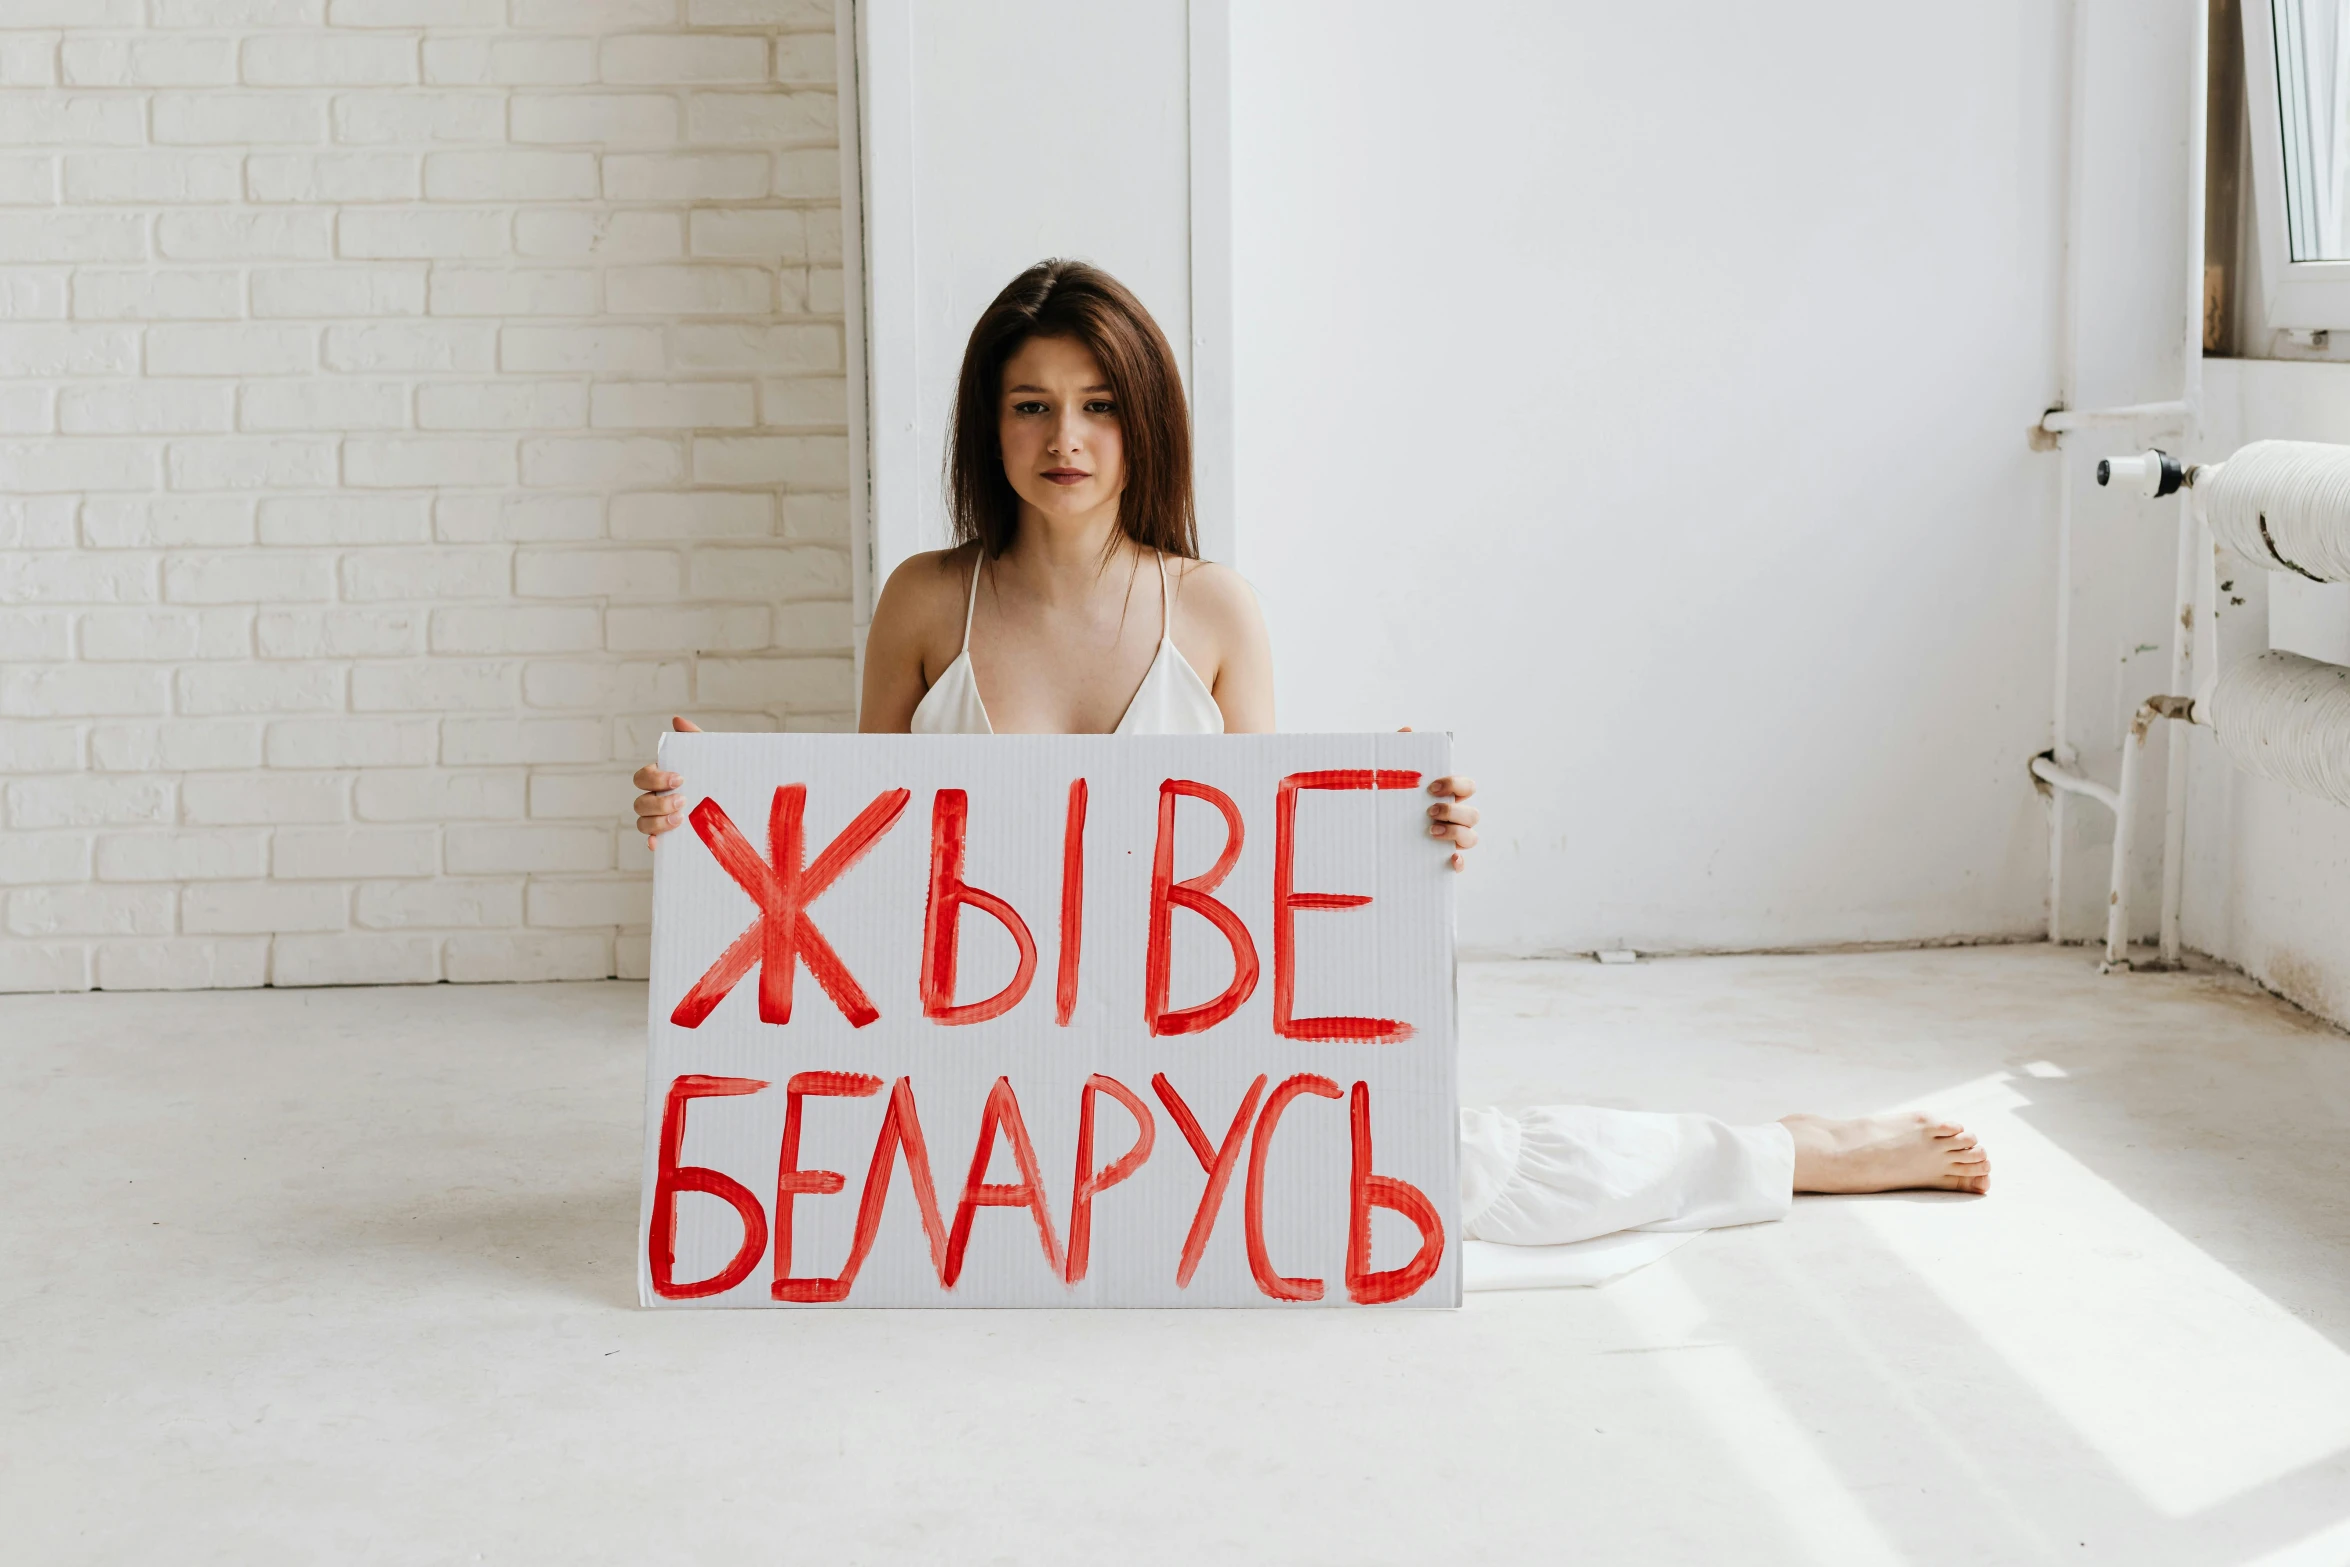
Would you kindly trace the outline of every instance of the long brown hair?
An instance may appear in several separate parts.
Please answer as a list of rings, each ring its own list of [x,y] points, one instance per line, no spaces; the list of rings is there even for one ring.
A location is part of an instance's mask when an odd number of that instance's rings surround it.
[[[957,544],[978,542],[988,558],[1001,556],[1016,536],[1020,504],[1004,469],[999,426],[1004,366],[1025,342],[1034,337],[1066,337],[1084,345],[1102,369],[1118,409],[1126,480],[1118,505],[1119,528],[1135,542],[1179,557],[1197,558],[1188,409],[1174,356],[1159,326],[1135,296],[1109,274],[1084,262],[1052,258],[1025,270],[1001,291],[975,325],[963,358],[949,440],[947,499]]]

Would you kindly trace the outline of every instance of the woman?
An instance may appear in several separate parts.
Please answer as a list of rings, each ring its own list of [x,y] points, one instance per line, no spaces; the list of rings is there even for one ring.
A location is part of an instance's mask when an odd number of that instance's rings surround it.
[[[958,546],[910,558],[890,576],[869,629],[860,724],[863,733],[1255,733],[1274,729],[1269,640],[1252,590],[1233,570],[1196,558],[1188,416],[1174,359],[1154,320],[1115,279],[1081,262],[1046,261],[1019,275],[982,314],[963,359],[950,443],[950,498]],[[1687,1230],[1783,1217],[1795,1192],[1860,1192],[1915,1188],[1987,1191],[1988,1157],[1960,1127],[1918,1116],[1834,1120],[1799,1115],[1762,1127],[1732,1127],[1708,1117],[1566,1107],[1463,1110],[1463,1227],[1471,1238],[1527,1245],[1567,1243],[1634,1227]],[[1477,840],[1472,781],[1455,776],[1430,783],[1429,832],[1460,870]],[[683,821],[682,777],[650,765],[636,773],[638,826],[653,840]]]

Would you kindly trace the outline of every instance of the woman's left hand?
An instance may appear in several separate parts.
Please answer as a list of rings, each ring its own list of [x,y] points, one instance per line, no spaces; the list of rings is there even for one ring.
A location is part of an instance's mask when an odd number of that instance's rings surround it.
[[[1451,841],[1455,851],[1451,856],[1451,868],[1457,872],[1466,869],[1465,851],[1474,847],[1479,840],[1474,828],[1479,820],[1479,811],[1460,803],[1476,793],[1473,779],[1457,775],[1437,779],[1427,786],[1427,792],[1440,800],[1428,808],[1431,838]],[[1398,732],[1412,733],[1411,726],[1403,726]]]
[[[1479,840],[1475,829],[1480,814],[1475,808],[1462,803],[1475,793],[1476,785],[1469,777],[1456,775],[1437,779],[1428,785],[1427,792],[1439,800],[1428,808],[1431,837],[1452,842],[1455,851],[1451,856],[1451,866],[1456,872],[1466,868],[1465,851],[1474,847]]]

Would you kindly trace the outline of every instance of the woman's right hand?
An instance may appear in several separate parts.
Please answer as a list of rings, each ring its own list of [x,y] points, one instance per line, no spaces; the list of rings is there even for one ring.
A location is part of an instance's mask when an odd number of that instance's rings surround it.
[[[682,775],[662,770],[655,761],[634,773],[633,782],[642,792],[634,802],[637,828],[647,836],[648,849],[656,845],[658,836],[683,825],[684,815],[679,806],[677,791],[684,785]],[[674,731],[685,733],[700,733],[699,726],[681,717],[673,717]]]

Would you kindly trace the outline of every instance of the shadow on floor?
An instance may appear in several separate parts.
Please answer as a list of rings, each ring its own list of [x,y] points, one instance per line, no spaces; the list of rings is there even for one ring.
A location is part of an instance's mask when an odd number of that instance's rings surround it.
[[[637,1301],[633,1262],[640,1193],[632,1182],[560,1191],[499,1191],[460,1189],[396,1208],[359,1209],[343,1203],[313,1209],[287,1227],[287,1241],[305,1248],[316,1261],[384,1275],[384,1287],[410,1289],[423,1282],[446,1286],[479,1282],[509,1295],[517,1288],[546,1292],[594,1307],[635,1310]]]

